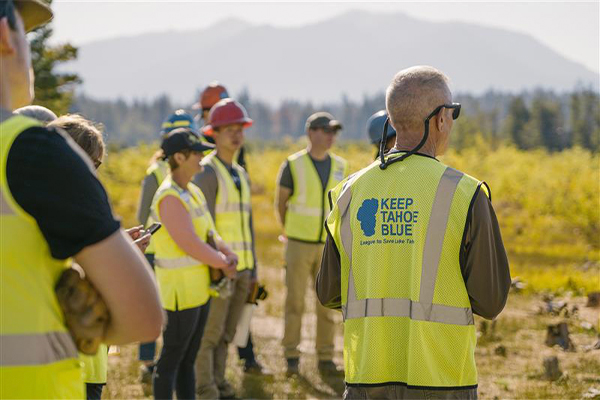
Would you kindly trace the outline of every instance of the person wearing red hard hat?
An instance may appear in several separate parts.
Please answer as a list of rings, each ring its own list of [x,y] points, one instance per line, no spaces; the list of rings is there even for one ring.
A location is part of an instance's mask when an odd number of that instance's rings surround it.
[[[207,86],[201,94],[199,101],[192,106],[192,109],[201,110],[201,114],[196,117],[198,124],[201,118],[205,125],[208,124],[209,118],[209,113],[212,107],[221,100],[231,98],[226,88],[217,81],[213,81]],[[237,153],[236,162],[241,166],[247,170],[247,167],[244,156],[245,152],[244,146]],[[203,132],[204,139],[210,143],[214,144],[214,140],[211,129]]]
[[[194,183],[202,189],[207,201],[208,209],[215,221],[217,231],[238,257],[237,276],[232,280],[229,295],[220,295],[212,299],[205,332],[196,362],[197,394],[203,399],[232,398],[236,393],[224,377],[227,355],[227,348],[235,336],[236,328],[247,299],[250,287],[256,283],[256,257],[251,210],[251,199],[250,182],[247,172],[236,161],[235,157],[244,143],[244,128],[251,126],[253,122],[242,105],[233,99],[223,99],[216,103],[209,112],[207,124],[203,129],[204,133],[213,136],[217,148],[201,162],[205,169],[194,178]]]

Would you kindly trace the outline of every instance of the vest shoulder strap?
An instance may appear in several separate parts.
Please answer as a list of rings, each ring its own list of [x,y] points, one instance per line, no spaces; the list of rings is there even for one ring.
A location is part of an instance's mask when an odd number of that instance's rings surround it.
[[[158,206],[163,199],[168,196],[173,196],[179,199],[187,210],[190,211],[190,206],[184,197],[185,197],[185,192],[171,181],[170,179],[166,179],[163,183],[159,188],[156,193],[153,207],[156,207],[156,212],[158,215]]]
[[[308,151],[305,149],[303,149],[289,156],[288,157],[287,159],[290,163],[295,161],[299,159],[299,158],[308,154]]]
[[[342,157],[337,155],[338,154],[330,153],[330,156],[335,162],[336,163],[344,166],[344,169],[347,165],[347,160]]]

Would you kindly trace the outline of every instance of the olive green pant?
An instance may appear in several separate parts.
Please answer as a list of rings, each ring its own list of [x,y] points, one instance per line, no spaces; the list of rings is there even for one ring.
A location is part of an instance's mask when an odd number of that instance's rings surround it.
[[[285,305],[285,329],[282,344],[284,348],[284,357],[289,358],[297,358],[301,355],[298,349],[301,339],[301,324],[304,311],[306,291],[309,279],[311,283],[310,288],[314,291],[314,281],[320,268],[324,244],[306,243],[289,239],[286,248],[285,258],[286,264],[286,277],[287,295]],[[334,312],[323,307],[316,298],[317,329],[316,336],[316,350],[320,362],[333,359],[335,324],[333,317]]]
[[[237,325],[248,296],[251,273],[250,269],[238,272],[232,284],[232,295],[225,299],[216,297],[211,299],[210,309],[201,344],[195,364],[196,368],[196,391],[200,399],[218,399],[222,391],[229,392],[231,388],[225,380],[225,374],[228,346],[235,336]],[[231,393],[222,393],[226,396]]]

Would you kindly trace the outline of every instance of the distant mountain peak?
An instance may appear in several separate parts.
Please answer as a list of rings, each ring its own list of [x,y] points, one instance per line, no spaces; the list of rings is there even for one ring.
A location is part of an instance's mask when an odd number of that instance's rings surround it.
[[[249,22],[239,18],[235,17],[228,17],[211,24],[208,28],[231,29],[235,29],[237,30],[246,29],[256,25]]]
[[[539,87],[557,90],[571,90],[577,83],[590,84],[598,88],[599,76],[581,65],[567,59],[528,35],[501,29],[460,22],[444,22],[422,21],[403,13],[383,13],[351,10],[327,20],[300,27],[282,28],[271,25],[254,25],[237,18],[227,18],[201,30],[153,33],[127,38],[118,38],[81,46],[80,58],[70,66],[83,78],[83,90],[93,98],[145,98],[167,93],[177,102],[191,102],[198,88],[213,80],[220,80],[234,96],[246,87],[254,97],[274,102],[284,99],[310,100],[317,103],[339,99],[342,93],[354,99],[383,90],[398,70],[414,65],[432,65],[447,73],[453,84],[453,90],[465,93],[482,93],[491,88],[507,92]]]

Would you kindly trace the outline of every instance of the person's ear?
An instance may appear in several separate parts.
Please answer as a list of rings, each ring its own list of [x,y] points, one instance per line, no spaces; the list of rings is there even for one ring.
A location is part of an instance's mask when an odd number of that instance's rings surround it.
[[[7,16],[0,18],[0,54],[5,55],[9,55],[14,54],[16,50],[11,37],[11,29],[9,25]]]
[[[186,158],[184,154],[180,152],[178,152],[174,154],[174,158],[178,165],[180,165],[184,162]]]
[[[447,114],[449,110],[446,108],[444,108],[435,116],[434,120],[438,131],[442,132],[445,124],[449,123],[448,122]]]

